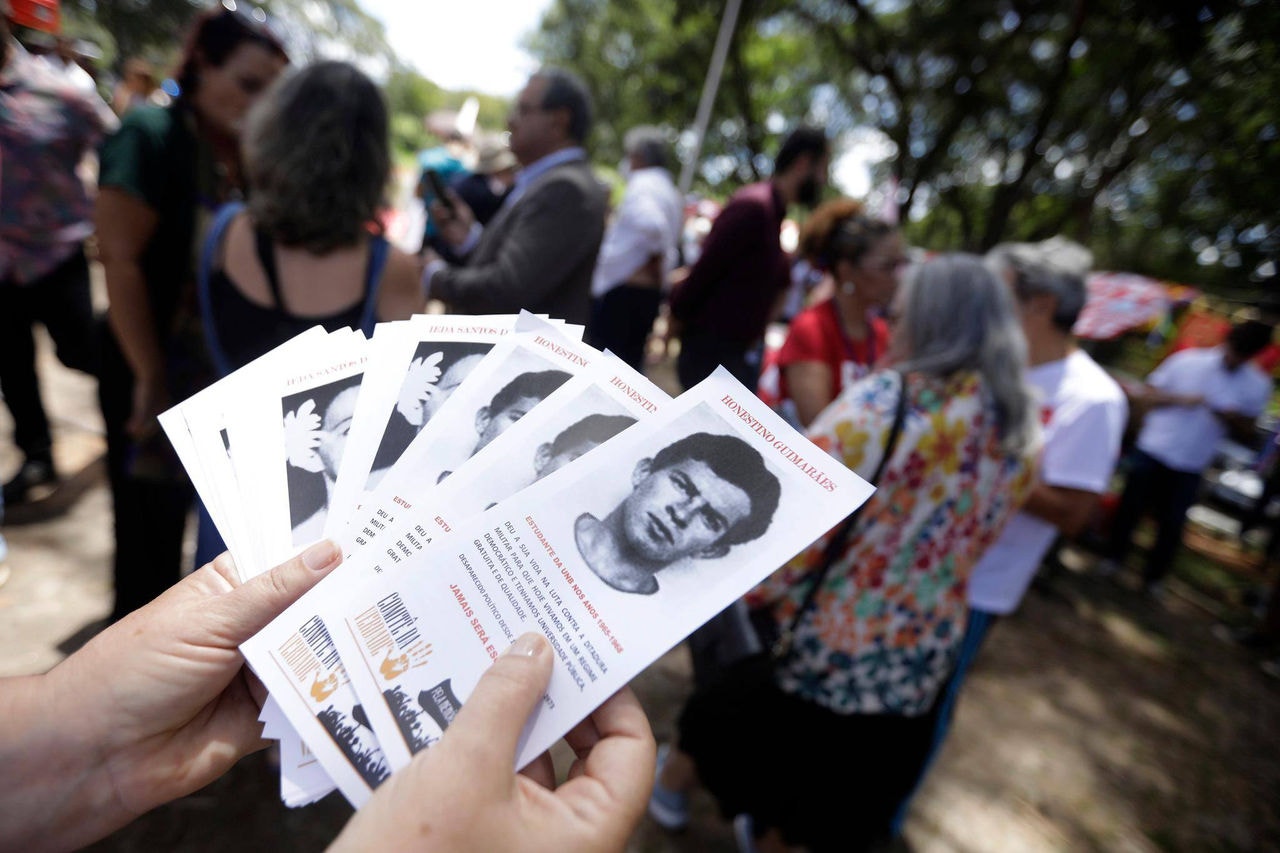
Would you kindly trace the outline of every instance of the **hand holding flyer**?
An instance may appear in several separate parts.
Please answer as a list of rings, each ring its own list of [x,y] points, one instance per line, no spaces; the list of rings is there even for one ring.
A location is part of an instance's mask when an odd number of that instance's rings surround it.
[[[549,685],[517,744],[513,767],[522,767],[554,744],[647,666],[837,523],[869,496],[873,488],[798,434],[723,370],[673,401],[623,362],[562,336],[558,327],[525,313],[519,317],[434,317],[379,326],[373,339],[323,334],[251,375],[227,377],[227,393],[206,396],[226,426],[215,445],[216,424],[187,439],[171,417],[188,468],[231,473],[197,485],[216,499],[217,521],[253,549],[254,566],[284,559],[328,530],[343,546],[347,562],[240,648],[279,710],[262,715],[271,735],[286,739],[291,768],[281,783],[291,804],[313,800],[329,777],[357,807],[417,753],[437,745],[470,702],[482,675],[517,637],[531,630],[544,636],[553,664]],[[304,492],[295,468],[324,482]],[[327,771],[313,779],[306,765]]]
[[[810,444],[722,370],[653,416],[611,439],[603,449],[539,481],[462,525],[413,557],[404,569],[375,579],[362,590],[329,602],[334,642],[372,728],[395,767],[403,762],[404,750],[389,748],[398,739],[411,753],[435,741],[466,702],[481,672],[520,632],[537,629],[546,636],[558,661],[549,689],[520,746],[518,767],[548,748],[574,724],[653,661],[848,514],[872,492],[871,486]]]

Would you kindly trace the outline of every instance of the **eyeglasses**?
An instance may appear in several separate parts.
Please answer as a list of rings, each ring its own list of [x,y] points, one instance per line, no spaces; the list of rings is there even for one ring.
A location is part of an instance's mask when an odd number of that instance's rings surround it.
[[[875,262],[871,262],[863,261],[862,266],[866,269],[872,271],[886,273],[893,273],[910,264],[910,259],[903,257],[898,257]]]
[[[527,102],[516,102],[512,108],[512,112],[520,116],[524,116],[539,112],[543,112],[547,109],[539,104],[531,104]]]

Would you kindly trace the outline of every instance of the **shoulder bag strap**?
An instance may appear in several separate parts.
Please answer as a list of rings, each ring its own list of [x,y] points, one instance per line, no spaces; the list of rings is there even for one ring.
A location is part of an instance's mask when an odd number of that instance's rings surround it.
[[[811,581],[804,599],[787,626],[781,630],[770,652],[775,660],[782,660],[790,654],[795,628],[811,608],[828,572],[843,551],[866,503],[865,501],[847,517],[839,529],[828,542],[823,552],[822,561],[807,574]],[[877,486],[890,459],[893,455],[904,424],[908,397],[906,374],[899,373],[900,387],[893,421],[885,443],[884,451],[870,482]]]

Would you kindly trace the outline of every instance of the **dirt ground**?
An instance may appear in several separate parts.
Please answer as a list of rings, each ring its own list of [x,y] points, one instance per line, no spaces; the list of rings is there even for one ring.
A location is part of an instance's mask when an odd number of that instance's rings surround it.
[[[950,738],[914,803],[907,827],[907,844],[916,851],[1039,851],[1278,850],[1280,844],[1280,683],[1259,671],[1256,658],[1214,637],[1214,612],[1239,620],[1247,614],[1207,598],[1192,584],[1174,581],[1167,599],[1158,603],[1133,591],[1129,579],[1103,580],[1089,573],[1092,558],[1082,551],[1067,550],[1063,569],[1041,577],[1018,613],[996,625],[966,687]],[[45,350],[42,362],[47,401],[55,420],[57,461],[71,481],[37,510],[13,508],[3,531],[10,541],[12,578],[0,590],[0,676],[44,671],[90,636],[110,607],[109,503],[96,460],[102,445],[91,381],[57,367]],[[308,808],[290,811],[279,804],[274,773],[265,754],[250,757],[212,786],[144,817],[88,850],[111,851],[270,849],[281,852],[322,850],[349,816],[350,809],[336,793]],[[690,681],[686,653],[678,646],[642,674],[634,684],[660,740],[668,738]],[[733,851],[732,835],[707,796],[694,798],[695,820],[685,833],[670,836],[646,819],[633,835],[630,851]],[[0,412],[0,475],[16,466],[7,418]],[[875,768],[829,767],[823,774],[832,779]],[[654,378],[669,382],[668,364],[657,366]]]

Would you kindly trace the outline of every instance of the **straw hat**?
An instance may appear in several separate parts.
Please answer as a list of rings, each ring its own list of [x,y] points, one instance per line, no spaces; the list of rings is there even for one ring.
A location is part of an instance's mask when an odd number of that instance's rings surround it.
[[[503,170],[516,167],[518,163],[515,156],[505,142],[492,138],[481,141],[479,148],[475,171],[480,174],[490,175]]]

